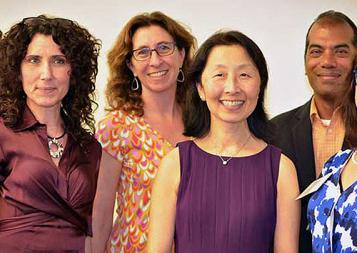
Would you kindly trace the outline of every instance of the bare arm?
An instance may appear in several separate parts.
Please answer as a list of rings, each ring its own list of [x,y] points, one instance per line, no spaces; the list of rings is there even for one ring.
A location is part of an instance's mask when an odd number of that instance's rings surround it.
[[[156,178],[154,184],[152,193],[150,213],[149,234],[147,250],[147,253],[170,253],[173,239],[175,222],[177,193],[180,180],[180,171],[179,152],[177,148],[176,148],[167,155],[162,161]]]
[[[293,164],[286,156],[282,155],[280,162],[279,173],[277,185],[277,222],[275,230],[274,247],[274,253],[297,253],[298,251],[299,234],[300,214],[300,201],[295,200],[299,193],[297,177],[295,168]]]
[[[99,174],[96,194],[93,206],[93,237],[91,240],[91,253],[103,253],[105,250],[106,244],[111,232],[112,228],[113,219],[113,215],[115,200],[116,191],[120,173],[121,172],[122,164],[107,153],[103,151]]]

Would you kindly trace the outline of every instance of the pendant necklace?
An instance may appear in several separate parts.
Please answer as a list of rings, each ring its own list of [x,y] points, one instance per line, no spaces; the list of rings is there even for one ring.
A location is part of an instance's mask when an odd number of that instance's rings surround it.
[[[52,137],[48,135],[47,134],[48,142],[48,147],[50,155],[53,158],[59,158],[62,156],[64,149],[64,148],[61,142],[58,141],[63,138],[65,136],[66,132],[64,132],[61,136],[57,137]]]
[[[243,144],[239,149],[236,154],[237,156],[241,150],[245,147],[249,140],[251,136],[251,135],[250,133],[246,140]],[[233,157],[233,156],[228,158],[227,160],[223,160],[225,159],[220,155],[218,155],[222,162],[222,163],[224,166],[228,164],[228,163]]]

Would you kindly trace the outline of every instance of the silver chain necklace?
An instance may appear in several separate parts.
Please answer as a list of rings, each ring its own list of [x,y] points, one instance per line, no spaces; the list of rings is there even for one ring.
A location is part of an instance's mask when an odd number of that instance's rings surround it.
[[[251,134],[249,134],[249,135],[245,142],[244,143],[239,149],[236,154],[237,156],[241,150],[245,147],[249,140],[251,136]],[[222,156],[220,155],[218,155],[222,162],[222,163],[224,166],[228,164],[228,163],[233,157],[233,156],[228,158],[227,160],[224,160]]]

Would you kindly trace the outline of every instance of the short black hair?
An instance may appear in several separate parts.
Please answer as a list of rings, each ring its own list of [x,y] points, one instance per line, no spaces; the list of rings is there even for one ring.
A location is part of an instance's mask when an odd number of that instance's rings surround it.
[[[311,30],[314,24],[318,23],[325,20],[332,21],[336,23],[343,23],[348,25],[352,28],[354,36],[353,37],[353,42],[352,40],[353,45],[357,47],[357,28],[355,23],[347,16],[341,12],[336,11],[332,10],[330,10],[320,14],[313,22],[310,26],[308,30],[306,35],[305,44],[304,57],[306,57],[307,49],[308,51],[309,42],[308,37]]]
[[[260,90],[256,108],[254,110],[247,120],[250,131],[257,137],[267,142],[271,140],[273,131],[271,123],[269,123],[267,115],[264,108],[264,96],[268,80],[268,73],[266,61],[264,55],[254,41],[239,31],[230,30],[232,31],[219,31],[214,34],[205,41],[198,50],[195,56],[189,72],[189,79],[190,83],[187,96],[187,101],[184,110],[184,136],[203,137],[210,131],[210,112],[205,102],[200,99],[196,84],[201,82],[201,77],[207,62],[207,60],[213,48],[222,45],[238,45],[244,48],[258,69],[261,81],[260,86]]]

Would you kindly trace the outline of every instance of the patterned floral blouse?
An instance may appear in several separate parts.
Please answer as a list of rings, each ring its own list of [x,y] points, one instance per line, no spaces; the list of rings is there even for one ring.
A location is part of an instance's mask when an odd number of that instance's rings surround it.
[[[172,148],[171,144],[163,138],[145,122],[143,117],[140,117],[121,111],[110,112],[98,125],[97,138],[105,151],[123,164],[117,189],[117,217],[114,223],[108,248],[110,252],[130,253],[133,252],[143,252],[148,238],[148,225],[152,182],[155,177],[161,160]]]
[[[320,253],[324,252],[339,253],[344,253],[357,252],[357,181],[343,191],[340,182],[341,172],[353,153],[352,149],[339,152],[328,160],[325,165],[322,172],[323,176],[331,173],[331,175],[326,181],[311,197],[309,201],[307,217],[309,222],[309,226],[312,233],[312,237],[313,251]]]

